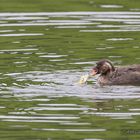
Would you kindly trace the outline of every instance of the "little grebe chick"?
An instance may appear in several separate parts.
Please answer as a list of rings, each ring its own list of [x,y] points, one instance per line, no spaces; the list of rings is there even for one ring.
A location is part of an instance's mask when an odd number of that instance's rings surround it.
[[[98,83],[101,85],[140,85],[140,65],[133,65],[122,67],[114,67],[112,63],[110,62],[112,61],[106,60],[100,60],[92,70],[90,73],[91,76],[93,76],[97,74],[99,74]]]

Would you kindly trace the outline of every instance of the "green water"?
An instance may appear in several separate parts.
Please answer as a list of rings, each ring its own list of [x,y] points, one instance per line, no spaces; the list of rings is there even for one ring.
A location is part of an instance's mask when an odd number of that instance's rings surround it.
[[[60,12],[65,11],[63,12],[69,11],[67,12],[76,11],[124,11],[137,10],[139,9],[140,1],[138,0],[116,0],[111,0],[113,1],[107,0],[104,1],[100,0],[33,0],[1,0],[1,3],[0,8],[1,12],[55,12]],[[113,7],[105,8],[107,7],[103,5],[113,5]],[[119,7],[114,7],[114,5],[116,5]]]
[[[90,79],[86,85],[81,86],[76,83],[82,75],[88,73],[98,60],[105,58],[111,60],[116,65],[140,64],[140,44],[139,40],[140,32],[140,1],[120,0],[104,1],[96,0],[92,1],[84,0],[33,0],[1,0],[0,9],[0,99],[0,140],[90,140],[140,140],[140,108],[139,104],[140,100],[140,90],[139,86],[112,86],[100,87],[96,85],[96,81],[97,77]]]

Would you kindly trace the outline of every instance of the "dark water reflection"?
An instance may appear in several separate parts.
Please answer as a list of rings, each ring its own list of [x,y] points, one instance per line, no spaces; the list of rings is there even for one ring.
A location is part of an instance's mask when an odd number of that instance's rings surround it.
[[[99,87],[96,83],[96,78],[90,79],[86,85],[81,86],[77,84],[80,76],[88,72],[97,61],[102,58],[107,58],[112,60],[115,65],[123,65],[136,64],[140,62],[140,46],[139,42],[140,20],[140,12],[55,12],[49,13],[0,13],[0,41],[1,45],[0,50],[0,76],[0,97],[0,137],[4,139],[33,139],[81,139],[85,140],[122,139],[136,139],[140,137],[139,133],[140,111],[139,103],[140,99],[140,88],[137,86],[113,86]],[[138,132],[134,134],[129,134],[127,130]]]

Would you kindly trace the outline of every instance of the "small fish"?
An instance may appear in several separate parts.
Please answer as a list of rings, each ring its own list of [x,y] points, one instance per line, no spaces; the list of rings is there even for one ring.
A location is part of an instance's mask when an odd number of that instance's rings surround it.
[[[81,77],[78,83],[81,84],[87,83],[86,82],[90,76],[91,75],[87,74],[82,76]]]

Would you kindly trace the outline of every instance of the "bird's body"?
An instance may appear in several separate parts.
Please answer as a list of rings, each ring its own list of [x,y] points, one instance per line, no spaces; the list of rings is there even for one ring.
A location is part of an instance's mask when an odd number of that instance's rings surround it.
[[[102,60],[97,63],[97,66],[94,67],[92,71],[96,72],[92,75],[100,74],[99,78],[98,79],[98,83],[101,85],[140,85],[140,65],[134,65],[122,67],[114,67],[110,61],[106,60]]]

